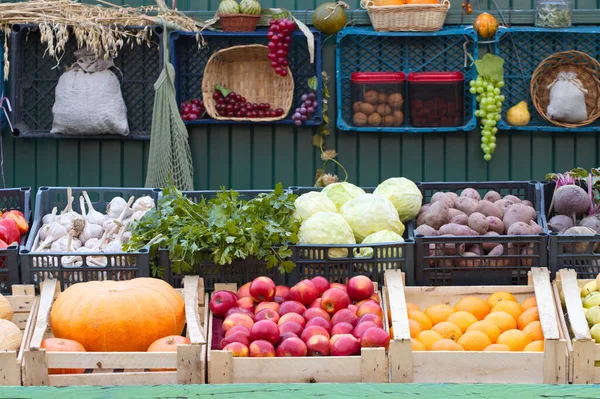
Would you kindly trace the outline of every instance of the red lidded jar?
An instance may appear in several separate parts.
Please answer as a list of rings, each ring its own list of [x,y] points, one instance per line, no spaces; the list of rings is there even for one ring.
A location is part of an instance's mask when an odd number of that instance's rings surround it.
[[[410,109],[410,124],[415,127],[449,127],[462,126],[464,123],[464,109],[463,105],[464,91],[464,75],[460,72],[423,72],[421,73],[409,73],[408,78],[408,82]]]
[[[351,75],[352,95],[352,122],[354,126],[363,127],[367,126],[374,127],[398,127],[404,125],[404,116],[406,75],[402,72],[356,72]]]

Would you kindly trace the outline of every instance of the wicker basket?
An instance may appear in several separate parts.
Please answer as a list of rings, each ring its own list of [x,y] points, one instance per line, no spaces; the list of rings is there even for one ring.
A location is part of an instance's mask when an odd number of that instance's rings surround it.
[[[271,62],[268,58],[269,48],[263,45],[254,44],[226,48],[216,52],[211,56],[206,65],[203,76],[202,87],[203,100],[207,113],[215,120],[225,120],[262,122],[275,121],[284,119],[292,106],[294,90],[294,82],[292,74],[288,66],[288,75],[284,77],[277,75],[271,66]],[[280,108],[284,109],[284,114],[278,117],[256,118],[223,117],[218,114],[213,96],[216,85],[224,86],[245,97],[249,102],[258,103],[269,103],[272,109]]]
[[[251,32],[255,31],[257,25],[261,15],[237,14],[226,14],[219,16],[219,20],[222,28],[224,32]]]
[[[386,32],[391,31],[437,31],[442,29],[445,20],[450,6],[450,0],[445,0],[439,4],[434,4],[391,6],[375,6],[372,0],[361,0],[361,7],[367,9],[370,18],[374,29],[378,31]]]
[[[537,111],[544,119],[557,126],[572,128],[584,126],[594,122],[600,115],[600,64],[597,60],[583,52],[575,51],[567,51],[554,54],[542,61],[539,66],[535,70],[531,79],[530,90],[532,101]],[[546,114],[547,108],[549,103],[550,89],[547,88],[556,78],[559,72],[573,72],[577,74],[577,77],[588,91],[585,97],[588,119],[579,123],[572,123],[562,122],[550,119]]]

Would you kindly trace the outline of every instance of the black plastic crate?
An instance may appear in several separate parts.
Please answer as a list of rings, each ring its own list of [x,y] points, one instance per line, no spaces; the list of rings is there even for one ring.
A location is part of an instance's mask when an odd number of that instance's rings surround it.
[[[19,245],[13,245],[4,249],[0,249],[0,293],[5,294],[11,294],[11,288],[13,284],[20,284],[19,265]],[[31,226],[31,216],[30,187],[16,188],[0,189],[0,210],[18,210],[22,212]],[[23,235],[21,239],[21,245],[25,244],[28,235]]]
[[[544,231],[538,235],[486,237],[482,236],[447,237],[415,235],[411,227],[409,234],[415,241],[416,282],[419,286],[526,285],[528,281],[528,272],[532,267],[545,266],[547,262],[547,229],[542,205],[541,190],[539,183],[531,181],[518,181],[514,182],[432,182],[417,184],[423,195],[423,204],[428,203],[435,192],[459,192],[466,188],[474,188],[483,196],[488,190],[495,190],[503,196],[510,194],[533,203],[536,209],[538,223]],[[479,256],[465,257],[457,253],[451,254],[462,245],[469,246],[486,243],[494,243],[503,244],[504,254],[498,257]],[[509,254],[509,249],[516,252],[516,254]]]
[[[358,275],[365,275],[383,286],[384,280],[384,271],[391,269],[404,271],[407,285],[414,285],[415,278],[414,273],[414,240],[408,237],[409,230],[414,230],[413,220],[405,224],[404,242],[398,243],[333,245],[297,245],[291,246],[293,253],[293,260],[296,266],[288,276],[288,284],[293,285],[306,278],[311,278],[317,276],[323,276],[331,282],[345,283],[352,277]],[[300,195],[313,191],[321,191],[323,188],[313,187],[289,187],[293,194]],[[373,248],[373,255],[368,258],[356,256],[356,252],[366,248]],[[331,257],[330,249],[346,250],[347,256],[341,257]],[[365,192],[372,193],[376,187],[361,187]]]
[[[553,278],[559,270],[566,268],[576,270],[579,279],[595,279],[600,272],[600,247],[594,248],[600,244],[600,234],[592,235],[567,235],[550,232],[548,245],[549,257],[549,267]],[[555,188],[555,182],[542,182],[541,184],[543,195],[542,201],[547,221],[554,216],[549,210]],[[580,252],[576,251],[575,246],[579,243],[588,243],[587,250]],[[582,188],[587,191],[587,185],[583,184]],[[581,244],[579,248],[584,247]]]
[[[154,85],[161,71],[162,59],[160,55],[161,51],[162,27],[151,31],[152,45],[124,45],[114,62],[122,73],[117,75],[120,81],[123,98],[127,107],[128,121],[130,132],[128,136],[110,134],[91,136],[82,136],[51,134],[53,117],[52,110],[55,100],[55,88],[62,73],[76,61],[74,54],[77,49],[76,39],[72,36],[67,43],[63,56],[58,65],[54,58],[46,54],[47,46],[40,41],[40,32],[36,25],[13,25],[10,39],[10,99],[13,109],[10,115],[15,130],[13,135],[24,138],[130,139],[139,140],[149,140],[150,136],[154,98]]]
[[[42,218],[56,207],[61,211],[67,205],[67,187],[40,187],[36,197],[34,220],[26,246],[21,249],[21,276],[24,284],[35,284],[38,290],[40,282],[48,278],[53,278],[59,280],[63,289],[74,283],[99,280],[127,280],[138,277],[150,277],[149,258],[149,252],[146,247],[138,252],[118,253],[97,253],[77,252],[77,256],[81,256],[83,261],[82,266],[70,267],[63,266],[63,257],[73,255],[69,253],[39,252],[32,252],[32,248],[37,244],[37,234],[42,225]],[[87,192],[95,209],[102,213],[113,197],[120,196],[127,199],[133,195],[136,199],[143,196],[150,196],[157,202],[161,189],[128,188],[78,187],[72,189],[72,194],[75,199],[73,206],[74,211],[81,213],[78,198],[83,191]],[[107,264],[104,268],[89,264],[88,259],[95,256],[107,257]]]

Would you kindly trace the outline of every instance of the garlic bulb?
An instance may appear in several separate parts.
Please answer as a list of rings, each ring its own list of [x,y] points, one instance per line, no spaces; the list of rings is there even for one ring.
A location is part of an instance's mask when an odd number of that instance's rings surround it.
[[[84,247],[88,249],[91,249],[97,247],[101,240],[98,238],[89,238],[85,243]]]
[[[57,222],[54,222],[49,225],[49,231],[47,237],[43,241],[36,249],[34,252],[38,252],[40,250],[45,248],[53,242],[67,235],[68,231],[63,225]]]
[[[154,199],[149,196],[145,196],[137,199],[134,203],[132,207],[133,211],[137,212],[140,211],[145,212],[155,207],[155,203]]]
[[[78,256],[63,256],[61,260],[63,267],[79,267],[83,265],[83,261],[82,257]],[[67,238],[67,252],[76,252],[73,248],[73,231],[71,231]]]
[[[133,213],[129,207],[132,205],[126,201],[121,197],[114,197],[107,206],[107,213],[109,217],[114,218],[118,218],[124,211],[129,214]]]
[[[106,221],[102,224],[102,228],[106,231],[111,229],[115,223],[113,222],[117,219],[115,218],[110,218],[110,217],[106,219]]]
[[[59,223],[65,227],[68,231],[73,230],[75,237],[79,235],[85,226],[86,221],[83,216],[77,213],[72,210],[72,204],[73,200],[72,191],[70,187],[68,187],[67,192],[68,199],[68,203],[65,209],[58,218]]]
[[[56,221],[57,215],[56,217],[57,211],[57,207],[55,207],[52,209],[52,213],[45,215],[42,219],[43,226],[44,225],[48,225],[53,222]]]
[[[148,211],[135,211],[128,220],[128,222],[137,221],[141,219],[145,214]]]
[[[38,233],[39,239],[39,240],[43,241],[48,237],[50,230],[51,222],[50,224],[46,224],[41,227]]]
[[[91,238],[99,238],[103,235],[104,229],[100,226],[91,222],[90,223],[89,214],[86,215],[85,209],[85,205],[83,197],[80,197],[80,206],[82,210],[82,214],[88,221],[79,236],[79,240],[84,244]],[[88,194],[84,192],[84,196]]]
[[[122,238],[124,234],[127,230],[129,226],[129,222],[121,228],[119,233],[115,238],[114,240],[107,244],[104,250],[104,252],[110,253],[114,253],[123,252],[123,249]]]
[[[77,250],[77,249],[82,247],[82,243],[79,239],[71,237],[71,234],[60,238],[52,243],[51,248],[51,252],[73,252],[69,250],[68,242],[71,238],[71,246],[73,250]]]
[[[100,226],[106,221],[107,217],[107,216],[99,212],[94,209],[90,199],[89,196],[86,191],[83,191],[82,193],[88,206],[89,210],[86,218],[88,223],[90,223],[95,224]]]
[[[132,236],[132,232],[130,231],[128,231],[124,233],[122,237],[122,243],[125,244],[129,242]]]
[[[123,224],[127,216],[132,215],[133,211],[132,213],[130,206],[133,203],[134,197],[132,196],[122,209],[122,211],[118,216],[116,219],[112,219],[110,224],[106,223],[103,226],[104,229],[109,231],[114,227],[119,228],[124,225]]]

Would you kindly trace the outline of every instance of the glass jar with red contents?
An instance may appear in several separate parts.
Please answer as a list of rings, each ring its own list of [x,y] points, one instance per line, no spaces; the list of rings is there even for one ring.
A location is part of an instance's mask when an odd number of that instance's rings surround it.
[[[462,126],[464,122],[464,110],[463,106],[464,94],[464,75],[460,72],[424,72],[420,73],[408,73],[408,83],[410,118],[410,125],[416,127],[449,127]]]
[[[404,125],[404,116],[406,75],[402,72],[356,72],[351,75],[352,95],[352,122],[354,126],[361,127],[398,127]]]

